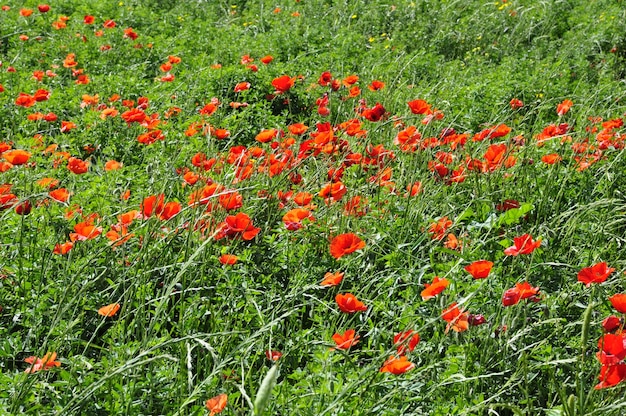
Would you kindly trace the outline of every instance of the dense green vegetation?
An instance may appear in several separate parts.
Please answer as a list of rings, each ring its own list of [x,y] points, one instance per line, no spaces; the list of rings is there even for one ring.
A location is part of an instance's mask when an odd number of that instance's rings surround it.
[[[325,415],[474,414],[618,415],[623,413],[626,346],[623,325],[626,260],[625,132],[626,10],[622,1],[371,1],[291,0],[270,5],[261,1],[61,1],[42,7],[32,2],[6,1],[0,13],[0,408],[1,414],[227,414]],[[226,394],[227,406],[215,404]]]

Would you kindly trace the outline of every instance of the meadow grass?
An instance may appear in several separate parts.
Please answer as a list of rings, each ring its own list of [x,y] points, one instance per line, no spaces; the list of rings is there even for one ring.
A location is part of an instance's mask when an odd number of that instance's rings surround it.
[[[4,1],[0,19],[0,414],[131,414],[422,415],[475,414],[618,415],[624,413],[625,346],[623,328],[626,303],[614,295],[625,292],[626,190],[624,136],[626,45],[626,10],[615,1],[348,1],[304,0],[270,4],[259,1],[57,1],[46,7],[30,2]],[[465,268],[482,259],[493,263],[481,277]],[[327,273],[344,273],[341,282],[322,284]],[[357,297],[350,305],[340,298],[348,293]]]

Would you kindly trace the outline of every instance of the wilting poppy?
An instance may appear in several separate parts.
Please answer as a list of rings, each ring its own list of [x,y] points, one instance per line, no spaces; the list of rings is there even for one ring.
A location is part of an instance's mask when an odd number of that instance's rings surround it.
[[[464,268],[467,272],[471,274],[474,279],[482,279],[487,278],[493,266],[493,262],[485,260],[480,260],[472,263]]]
[[[433,298],[438,294],[442,292],[450,283],[447,279],[435,276],[431,284],[424,284],[425,288],[421,293],[422,300],[427,300]]]
[[[338,349],[347,350],[358,343],[360,336],[356,335],[355,337],[355,329],[347,329],[343,334],[335,333],[332,337],[333,341],[337,344],[336,348]]]
[[[341,311],[345,313],[355,313],[359,311],[366,311],[367,307],[364,303],[358,300],[353,294],[349,293],[343,294],[337,294],[335,299],[338,306]]]
[[[504,254],[509,255],[516,256],[520,254],[529,254],[533,252],[536,248],[540,247],[542,239],[538,238],[535,242],[530,234],[526,234],[514,238],[514,245],[509,247],[504,250]]]
[[[414,368],[415,364],[408,361],[407,356],[394,357],[396,356],[390,356],[383,365],[380,370],[381,373],[388,372],[397,375],[402,374]]]
[[[583,283],[588,287],[593,283],[601,283],[607,280],[608,276],[616,269],[614,268],[608,268],[606,262],[602,262],[589,267],[584,268],[578,273],[577,280]]]
[[[32,365],[25,370],[25,373],[33,373],[37,372],[41,370],[48,370],[54,367],[60,367],[61,363],[58,361],[56,361],[57,353],[55,352],[49,352],[43,356],[45,357],[40,358],[33,356],[28,357],[23,360],[27,363]]]
[[[330,244],[330,253],[336,260],[344,256],[352,253],[366,246],[365,242],[356,235],[352,233],[348,233],[339,235],[333,238]]]
[[[120,308],[120,304],[118,303],[114,303],[102,307],[98,309],[98,314],[105,317],[111,317],[115,316],[118,312]]]
[[[225,394],[221,394],[207,400],[205,405],[210,412],[210,416],[214,416],[214,415],[222,412],[227,404],[227,400],[228,396]]]
[[[337,272],[333,273],[331,272],[327,272],[324,276],[324,278],[320,284],[323,287],[327,287],[336,286],[340,284],[344,277],[344,273],[342,272]]]

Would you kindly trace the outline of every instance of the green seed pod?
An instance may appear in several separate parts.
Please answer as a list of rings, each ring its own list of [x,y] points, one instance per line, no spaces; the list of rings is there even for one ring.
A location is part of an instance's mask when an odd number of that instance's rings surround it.
[[[272,392],[273,387],[275,386],[278,375],[278,365],[276,364],[271,367],[262,382],[259,389],[254,402],[254,415],[261,415],[268,403]]]

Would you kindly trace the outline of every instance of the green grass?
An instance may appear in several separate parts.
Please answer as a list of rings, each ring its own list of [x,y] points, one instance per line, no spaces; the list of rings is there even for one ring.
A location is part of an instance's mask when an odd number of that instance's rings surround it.
[[[1,162],[8,160],[11,148],[30,152],[28,163],[1,166],[0,232],[0,414],[207,414],[206,401],[224,392],[229,398],[222,414],[332,415],[473,414],[620,415],[626,405],[623,382],[599,390],[599,340],[608,340],[601,322],[612,313],[624,319],[608,298],[624,291],[626,217],[624,128],[616,123],[608,140],[598,140],[603,122],[620,119],[625,114],[626,13],[620,2],[606,1],[359,1],[217,2],[169,1],[76,2],[60,0],[42,14],[35,3],[5,2],[11,8],[0,13],[0,140]],[[127,227],[128,240],[118,245],[104,235],[115,230],[123,236],[119,215],[145,207],[145,198],[161,194],[165,203],[181,204],[177,216],[137,215]],[[405,356],[415,366],[401,375],[380,371],[389,357],[398,355],[393,336],[409,329],[420,334],[420,343]],[[141,96],[149,100],[144,110],[164,137],[147,146],[136,139],[149,128],[122,120],[121,113],[136,107]],[[252,238],[220,238],[221,223],[236,213],[246,213],[260,232]],[[282,221],[300,191],[312,194],[311,216],[299,230],[289,230]],[[486,322],[456,333],[440,315],[454,302],[474,319],[481,314]],[[87,218],[102,229],[99,236],[75,243],[66,255],[52,252]],[[354,232],[366,247],[336,260],[329,249],[333,237]],[[604,282],[586,287],[576,279],[582,269],[602,262],[615,269]],[[503,293],[522,281],[540,289],[537,296],[505,308]],[[525,233],[543,241],[533,253],[509,257],[503,251]],[[353,293],[368,309],[352,314],[341,312],[335,299],[339,293]],[[345,186],[346,194],[334,203],[318,195],[334,174]],[[400,130],[413,125],[421,136],[412,152],[393,143]],[[482,258],[495,263],[487,279],[474,280],[463,267]],[[407,102],[424,99],[443,117],[424,124],[425,115],[411,113]],[[66,203],[52,200],[42,178],[55,178],[71,195]],[[59,365],[37,371],[25,359],[56,351]],[[359,342],[348,350],[338,350],[332,336],[354,328]],[[421,292],[438,275],[451,283],[433,299],[422,300]],[[14,104],[20,93],[32,94],[46,88],[51,96],[27,108]],[[201,204],[188,204],[192,194],[215,182],[223,186]],[[503,124],[512,129],[507,135],[474,142],[476,133]],[[228,211],[218,201],[227,190],[239,191],[243,205]],[[63,157],[71,156],[90,162],[86,174],[72,173]],[[293,88],[277,95],[271,82],[284,74],[295,78]],[[336,288],[319,285],[327,272],[344,272],[344,279]],[[306,151],[306,140],[322,140],[328,127],[334,131],[329,145]],[[380,103],[386,110],[380,121],[368,121],[362,112]],[[282,132],[268,144],[254,140],[259,131],[273,128]],[[352,98],[341,80],[356,74],[360,95]],[[538,136],[549,126],[564,124],[560,132],[540,145]],[[325,70],[340,83],[336,91],[317,82]],[[430,228],[445,216],[452,222],[437,239]],[[98,309],[111,303],[122,306],[113,318],[98,315]],[[169,55],[181,58],[171,66],[172,82],[161,82]],[[444,141],[451,130],[468,138],[458,147]],[[503,144],[503,157],[489,166],[485,155]],[[303,122],[309,130],[301,136],[289,134],[288,125]],[[349,134],[344,123],[356,118],[364,134]],[[35,112],[58,115],[54,122],[28,120]],[[319,115],[317,101],[327,95],[329,116]],[[214,98],[220,103],[212,115],[199,111]],[[423,192],[408,197],[405,190],[419,180]],[[568,98],[574,106],[560,116],[556,106]],[[239,256],[235,265],[220,264],[223,253]],[[562,160],[550,166],[540,159],[555,152]],[[344,205],[360,196],[358,216]],[[90,78],[88,84],[76,84],[78,68]],[[379,92],[367,89],[374,79],[386,83]],[[75,122],[77,128],[61,133],[61,121]],[[265,356],[268,350],[283,353],[275,364]],[[183,183],[187,171],[197,174],[197,184]],[[506,200],[518,200],[519,208],[502,211]],[[120,170],[104,169],[110,159],[123,163]],[[15,212],[27,200],[33,209],[26,215]],[[75,54],[76,67],[63,67],[69,53]],[[65,15],[67,27],[57,30],[51,25]],[[236,83],[250,82],[249,90],[234,93]],[[119,110],[114,117],[102,117],[105,106]],[[221,140],[209,126],[231,133]],[[34,10],[28,18],[19,15],[23,6]],[[96,17],[93,26],[82,22],[86,14]],[[515,97],[525,104],[517,110],[510,107]],[[117,22],[115,28],[102,28],[107,19]],[[268,54],[274,58],[268,65],[259,60]],[[132,27],[138,39],[123,36]],[[97,105],[83,101],[98,94]],[[242,65],[244,54],[255,60]],[[40,82],[32,72],[45,72]]]

